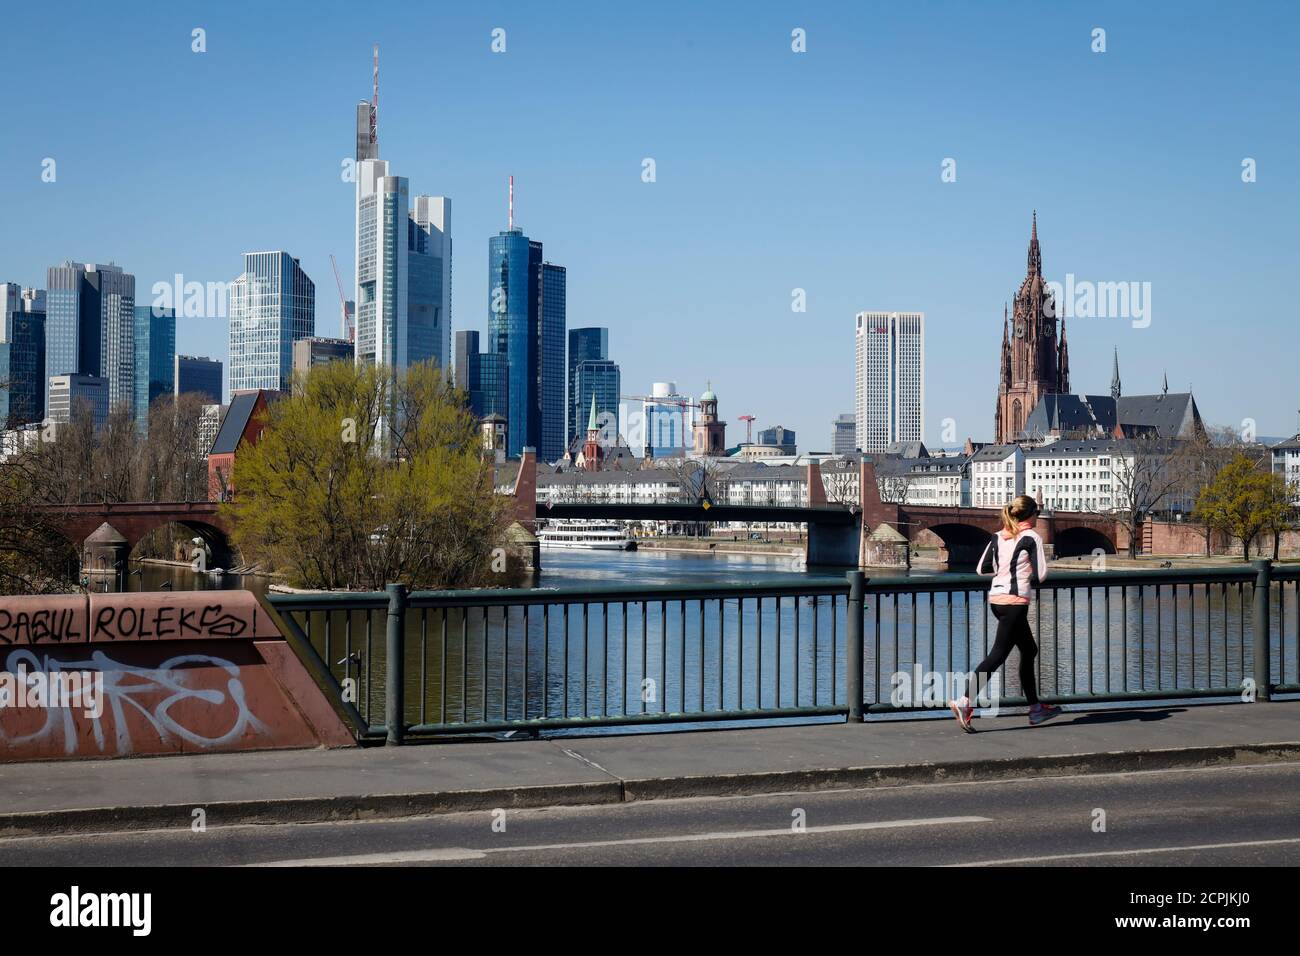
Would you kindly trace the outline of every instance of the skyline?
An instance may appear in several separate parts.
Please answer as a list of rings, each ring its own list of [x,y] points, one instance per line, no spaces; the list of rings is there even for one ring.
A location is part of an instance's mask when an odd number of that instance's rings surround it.
[[[829,450],[832,420],[853,407],[852,323],[858,311],[921,311],[928,317],[925,442],[938,446],[942,420],[955,418],[957,438],[991,439],[1002,306],[1015,294],[1032,209],[1038,209],[1044,272],[1052,281],[1151,282],[1151,323],[1070,318],[1071,366],[1077,392],[1105,394],[1116,347],[1127,392],[1192,389],[1208,423],[1234,426],[1251,416],[1261,435],[1290,436],[1297,428],[1287,349],[1256,345],[1289,331],[1284,284],[1297,191],[1284,174],[1298,135],[1276,115],[1293,115],[1297,97],[1284,80],[1283,21],[1297,19],[1293,10],[1225,21],[1205,36],[1155,10],[1009,7],[976,11],[939,3],[920,12],[842,7],[810,13],[763,5],[742,17],[669,5],[631,23],[599,7],[561,25],[521,6],[470,14],[405,9],[406,28],[362,33],[327,4],[320,19],[300,23],[289,9],[259,13],[261,36],[240,32],[240,9],[128,11],[112,58],[93,42],[107,11],[81,7],[82,32],[49,34],[49,14],[19,10],[3,47],[18,73],[43,77],[22,134],[0,145],[12,223],[0,247],[1,280],[42,288],[46,269],[64,261],[113,262],[137,276],[138,304],[156,281],[229,282],[246,250],[286,249],[318,286],[316,335],[338,335],[329,253],[337,254],[349,286],[355,188],[338,171],[355,146],[355,103],[369,96],[371,43],[381,45],[381,154],[422,191],[456,201],[452,331],[487,330],[486,241],[506,225],[505,177],[516,175],[516,222],[569,269],[568,326],[606,326],[629,394],[669,379],[697,397],[712,379],[723,417],[738,435],[742,413],[796,430],[802,450]],[[229,360],[226,319],[177,319],[177,351]],[[422,68],[421,27],[440,38],[437,106]],[[111,125],[87,110],[85,88],[121,106]],[[41,70],[41,58],[83,67],[78,78]],[[1258,182],[1241,182],[1242,157],[1258,160]],[[1089,31],[1107,29],[1108,51],[1091,53]],[[790,51],[792,28],[807,29],[807,53]],[[206,29],[207,53],[190,52],[193,26]],[[507,52],[491,53],[491,29],[507,29]],[[522,82],[547,95],[501,99]],[[957,159],[957,182],[941,182],[943,159]],[[791,313],[792,290],[805,289],[807,313]],[[41,182],[41,161],[57,160],[57,181]],[[1252,370],[1245,393],[1224,368]],[[656,182],[641,182],[644,158],[655,159]],[[16,43],[43,27],[48,45]],[[146,135],[162,123],[158,149]]]

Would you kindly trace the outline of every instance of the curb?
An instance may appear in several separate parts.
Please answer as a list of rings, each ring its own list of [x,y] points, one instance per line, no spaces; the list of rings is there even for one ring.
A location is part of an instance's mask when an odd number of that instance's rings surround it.
[[[1254,763],[1300,762],[1300,741],[1160,750],[1100,752],[986,760],[637,779],[492,789],[195,803],[180,805],[96,808],[0,814],[0,839],[96,832],[123,832],[191,827],[193,810],[202,806],[208,826],[303,824],[392,819],[481,810],[617,804],[638,801],[852,789],[954,782],[996,781],[1031,776],[1058,776],[1163,770]]]

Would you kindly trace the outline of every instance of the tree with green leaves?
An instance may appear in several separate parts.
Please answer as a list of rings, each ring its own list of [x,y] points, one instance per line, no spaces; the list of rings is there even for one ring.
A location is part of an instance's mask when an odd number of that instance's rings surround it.
[[[223,506],[234,525],[234,541],[246,558],[271,565],[297,587],[376,590],[393,581],[416,587],[452,587],[502,583],[506,502],[493,493],[491,460],[484,454],[476,422],[460,395],[434,365],[421,363],[400,374],[374,366],[337,362],[317,366],[295,383],[295,393],[272,404],[261,439],[237,454],[232,478],[233,500]]]
[[[1287,526],[1292,512],[1287,486],[1281,477],[1261,468],[1259,463],[1244,453],[1239,453],[1228,462],[1200,492],[1192,518],[1240,540],[1243,548],[1243,558],[1249,561],[1252,544],[1262,532]]]

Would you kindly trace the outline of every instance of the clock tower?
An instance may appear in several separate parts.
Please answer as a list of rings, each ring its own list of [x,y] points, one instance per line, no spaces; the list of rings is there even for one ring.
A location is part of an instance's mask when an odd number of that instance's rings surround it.
[[[1041,255],[1034,212],[1028,254],[1027,275],[1016,294],[1010,316],[1004,305],[1004,323],[997,404],[995,412],[995,440],[999,443],[1015,442],[1034,407],[1045,393],[1069,393],[1068,350],[1063,317],[1058,334],[1055,302],[1042,276]]]

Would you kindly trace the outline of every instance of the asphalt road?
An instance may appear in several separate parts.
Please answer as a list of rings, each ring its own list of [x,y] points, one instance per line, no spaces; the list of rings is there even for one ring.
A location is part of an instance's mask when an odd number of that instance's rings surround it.
[[[606,806],[466,813],[385,821],[168,830],[0,839],[0,866],[373,865],[1017,865],[1152,866],[1300,865],[1300,764],[1267,765],[1033,779],[992,783],[960,783],[744,797],[652,801]]]

